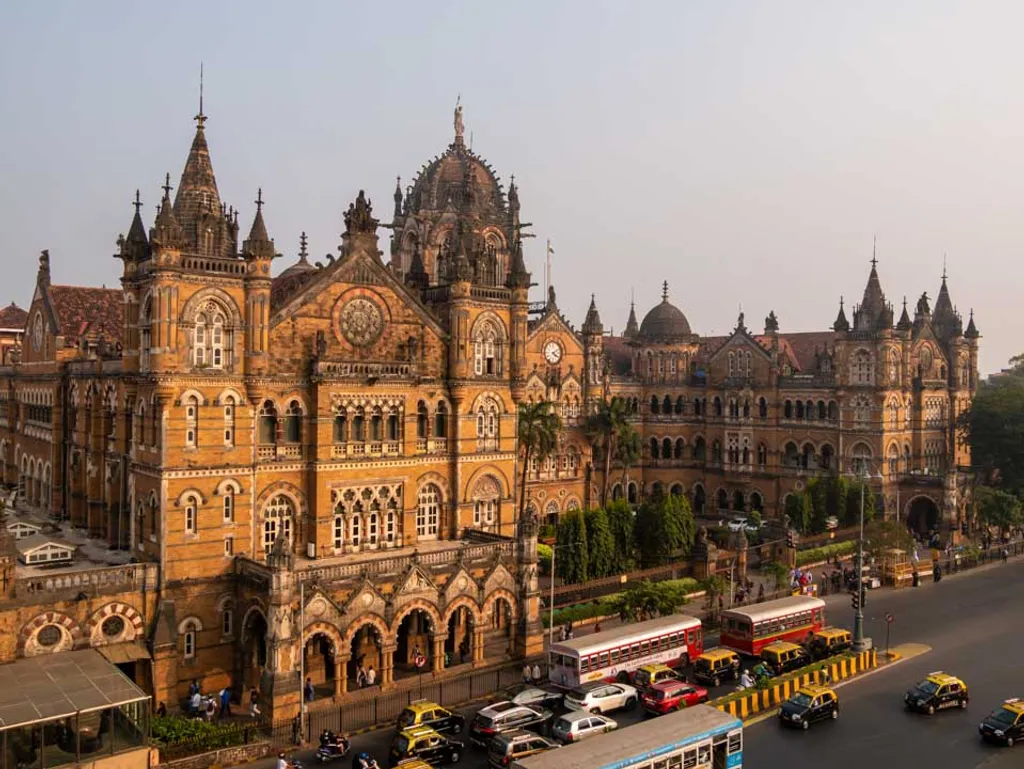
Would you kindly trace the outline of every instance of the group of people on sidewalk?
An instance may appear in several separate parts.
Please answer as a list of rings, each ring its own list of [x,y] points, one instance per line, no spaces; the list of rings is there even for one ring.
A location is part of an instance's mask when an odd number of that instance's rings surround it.
[[[223,719],[232,717],[232,692],[229,686],[223,687],[216,697],[203,695],[198,680],[194,678],[189,688],[187,707],[189,715],[195,718],[202,718],[210,722],[217,718]],[[259,704],[260,695],[256,689],[252,688],[249,695],[249,716],[255,718],[261,715],[261,710]],[[165,716],[167,711],[165,703],[160,702],[157,712],[157,716]]]

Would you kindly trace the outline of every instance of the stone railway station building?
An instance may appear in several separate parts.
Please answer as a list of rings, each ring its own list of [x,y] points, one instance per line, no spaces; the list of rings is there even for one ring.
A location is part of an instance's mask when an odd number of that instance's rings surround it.
[[[786,334],[773,312],[756,334],[740,319],[729,337],[700,337],[667,294],[638,324],[633,310],[622,336],[606,335],[595,302],[578,330],[559,313],[553,288],[544,302],[530,303],[518,190],[513,180],[505,190],[491,166],[466,146],[459,109],[453,142],[395,194],[388,255],[379,250],[379,220],[362,192],[346,211],[338,256],[311,264],[303,235],[297,261],[274,276],[275,249],[259,194],[248,234],[240,238],[239,212],[220,200],[202,114],[177,188],[167,183],[152,227],[144,226],[139,203],[116,253],[124,269],[119,290],[61,285],[50,280],[60,261],[42,252],[34,295],[0,374],[0,464],[18,499],[7,525],[80,545],[71,567],[17,562],[9,530],[0,569],[0,661],[93,646],[101,649],[172,709],[197,678],[204,691],[260,686],[273,717],[291,716],[299,705],[299,660],[316,683],[343,697],[359,663],[374,666],[384,689],[411,671],[419,654],[440,674],[446,659],[475,666],[541,650],[536,545],[537,522],[600,503],[602,462],[594,462],[582,422],[602,399],[621,398],[644,440],[644,454],[632,467],[613,466],[612,493],[635,502],[660,491],[686,494],[696,509],[781,511],[787,496],[817,474],[872,471],[888,512],[902,511],[916,528],[955,523],[964,513],[961,466],[970,462],[953,429],[976,387],[978,333],[972,318],[964,330],[944,278],[933,311],[926,295],[895,323],[874,263],[851,324],[842,305],[831,332]],[[523,469],[516,445],[517,404],[541,400],[556,402],[565,427],[555,454]],[[516,510],[517,479],[528,476],[528,515]]]

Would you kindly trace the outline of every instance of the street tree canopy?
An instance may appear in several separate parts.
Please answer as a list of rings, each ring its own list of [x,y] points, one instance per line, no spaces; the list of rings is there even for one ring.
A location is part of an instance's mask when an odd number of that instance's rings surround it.
[[[985,484],[999,487],[1018,496],[1024,489],[1024,356],[1018,356],[1011,360],[1013,368],[1006,373],[982,383],[978,388],[970,408],[960,416],[958,425],[963,439],[970,445],[972,466],[980,472]]]

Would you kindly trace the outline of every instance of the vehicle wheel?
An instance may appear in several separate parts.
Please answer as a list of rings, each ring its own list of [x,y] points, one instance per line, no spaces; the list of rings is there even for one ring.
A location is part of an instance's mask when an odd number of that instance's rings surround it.
[[[927,708],[927,711],[926,711],[928,715],[934,715],[935,713],[935,709],[934,705],[929,704]]]
[[[832,711],[831,716],[832,720],[837,720],[839,717],[839,713],[838,709]]]
[[[1006,739],[1006,743],[1007,747],[1013,747],[1015,740],[1011,737],[1007,737]]]
[[[599,708],[595,707],[590,710],[591,714],[599,715],[601,711],[600,710]]]
[[[677,707],[673,707],[667,712],[674,713],[672,712],[676,712],[680,709]]]
[[[451,757],[451,763],[458,763],[461,757],[461,755],[457,750],[452,752]]]
[[[625,710],[631,711],[635,708],[637,704],[637,700],[631,697],[626,700],[625,706]]]
[[[959,707],[962,709],[966,709],[968,705],[968,700],[966,699],[961,699],[959,703]]]
[[[716,676],[713,680],[712,683],[715,688],[719,687],[721,682],[719,677]]]
[[[804,730],[808,730],[809,726],[809,721],[805,720],[801,722],[802,729]]]

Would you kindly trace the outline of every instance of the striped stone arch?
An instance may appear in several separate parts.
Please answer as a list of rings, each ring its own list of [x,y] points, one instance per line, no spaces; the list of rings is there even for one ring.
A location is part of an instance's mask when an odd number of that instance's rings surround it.
[[[401,627],[402,621],[415,610],[420,610],[427,614],[433,624],[434,634],[439,633],[446,632],[446,626],[442,623],[441,616],[436,606],[425,600],[421,599],[416,599],[404,605],[397,612],[391,626],[390,637],[397,638]]]
[[[481,611],[481,615],[484,620],[490,618],[494,607],[500,597],[509,603],[511,612],[511,616],[514,621],[518,616],[518,602],[516,597],[512,592],[505,588],[497,588],[490,593],[485,600]]]
[[[242,621],[239,627],[240,637],[244,643],[247,639],[249,622],[254,613],[259,614],[263,619],[266,624],[267,620],[266,608],[260,599],[256,598],[251,598],[248,603],[242,617]]]
[[[307,515],[307,502],[306,495],[296,486],[286,481],[281,480],[271,484],[262,491],[257,499],[256,509],[261,512],[270,499],[279,493],[283,493],[292,498],[295,505],[296,522]]]
[[[40,654],[59,652],[79,648],[83,645],[84,637],[81,626],[71,617],[63,613],[54,611],[47,611],[35,617],[23,626],[19,633],[18,642],[18,656],[34,656]],[[48,625],[55,625],[61,629],[62,637],[59,643],[49,647],[45,647],[37,643],[37,636],[40,630]]]
[[[461,595],[457,597],[446,606],[442,621],[446,628],[454,613],[460,608],[465,607],[469,609],[473,619],[474,624],[478,625],[483,616],[481,609],[475,600],[469,596],[465,595]]]
[[[105,605],[93,613],[87,622],[88,634],[91,646],[100,646],[112,643],[131,641],[144,638],[144,622],[142,617],[135,608],[127,604],[119,602],[112,602]],[[107,635],[103,629],[104,622],[111,617],[120,617],[123,621],[123,626],[120,632],[114,635]]]
[[[383,617],[374,613],[370,613],[358,616],[347,625],[343,638],[345,649],[350,649],[353,640],[357,632],[368,624],[376,630],[380,638],[382,644],[389,643],[393,643],[396,636],[392,635],[391,631]]]
[[[336,626],[330,623],[322,621],[316,621],[310,624],[302,631],[303,646],[316,635],[324,635],[335,645],[335,654],[340,653],[345,647],[342,633]]]

